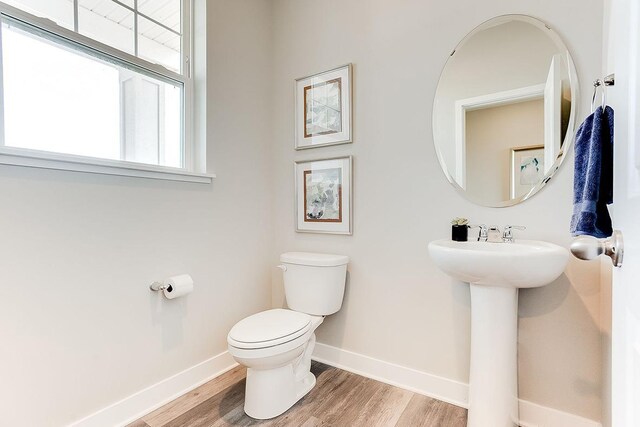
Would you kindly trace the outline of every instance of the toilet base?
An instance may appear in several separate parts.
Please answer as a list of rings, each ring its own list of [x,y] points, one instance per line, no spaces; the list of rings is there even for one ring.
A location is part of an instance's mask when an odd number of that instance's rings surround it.
[[[244,410],[246,414],[255,419],[270,419],[282,414],[308,393],[316,385],[316,377],[309,371],[302,379],[296,380],[293,363],[279,368],[266,370],[255,370],[248,367],[247,374]]]
[[[323,317],[315,317],[310,335],[300,337],[307,340],[303,344],[286,351],[276,351],[269,355],[256,355],[252,358],[246,356],[255,350],[244,351],[230,347],[230,352],[237,361],[247,367],[244,410],[247,415],[256,419],[269,419],[279,416],[290,408],[310,391],[316,385],[316,378],[310,370],[311,366],[311,358],[316,340],[313,330],[322,323]]]

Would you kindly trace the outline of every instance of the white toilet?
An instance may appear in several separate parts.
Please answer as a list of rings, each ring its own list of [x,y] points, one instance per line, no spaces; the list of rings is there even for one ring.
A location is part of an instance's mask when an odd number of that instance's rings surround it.
[[[244,409],[247,415],[257,419],[269,419],[282,414],[312,389],[317,380],[310,370],[312,353],[315,343],[315,330],[322,322],[325,316],[337,312],[341,307],[344,294],[348,256],[297,252],[281,254],[279,266],[283,271],[285,294],[289,309],[276,309],[264,311],[248,317],[237,323],[228,334],[228,350],[237,362],[247,367],[246,391]]]

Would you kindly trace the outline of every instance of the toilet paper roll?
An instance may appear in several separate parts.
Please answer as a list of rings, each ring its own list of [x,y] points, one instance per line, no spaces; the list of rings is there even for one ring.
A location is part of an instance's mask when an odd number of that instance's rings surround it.
[[[166,279],[164,282],[167,287],[164,291],[165,298],[172,299],[191,293],[193,290],[193,280],[190,275],[186,274],[175,276]]]

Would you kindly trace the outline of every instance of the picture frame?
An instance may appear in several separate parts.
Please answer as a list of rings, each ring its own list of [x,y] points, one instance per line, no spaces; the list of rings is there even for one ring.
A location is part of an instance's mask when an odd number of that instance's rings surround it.
[[[295,149],[300,150],[325,146],[352,143],[352,63],[316,74],[296,79],[295,84]]]
[[[511,162],[510,197],[513,199],[526,195],[542,181],[545,175],[544,160],[544,144],[516,147],[511,149]]]
[[[353,156],[347,156],[322,159],[297,161],[294,168],[295,176],[295,206],[296,232],[337,234],[352,235],[352,225],[353,211],[352,207],[353,193]]]

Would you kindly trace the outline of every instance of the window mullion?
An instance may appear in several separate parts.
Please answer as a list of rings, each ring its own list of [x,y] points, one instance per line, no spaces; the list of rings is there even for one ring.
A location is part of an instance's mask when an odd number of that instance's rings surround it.
[[[79,0],[73,0],[73,15],[74,31],[78,33],[79,31]]]
[[[193,101],[193,85],[192,72],[193,62],[191,59],[191,50],[193,49],[192,10],[193,4],[192,0],[181,0],[181,69],[181,73],[184,77],[184,81],[182,101],[182,157],[183,167],[193,170],[197,169],[198,160],[196,154],[194,144]]]
[[[181,55],[185,69],[182,73],[187,79],[191,78],[192,67],[191,52],[193,43],[192,32],[192,10],[193,4],[191,0],[181,0],[181,16],[180,20],[181,28]]]
[[[133,0],[134,8],[134,53],[137,58],[139,55],[139,31],[138,24],[139,26],[138,4],[138,0]]]

